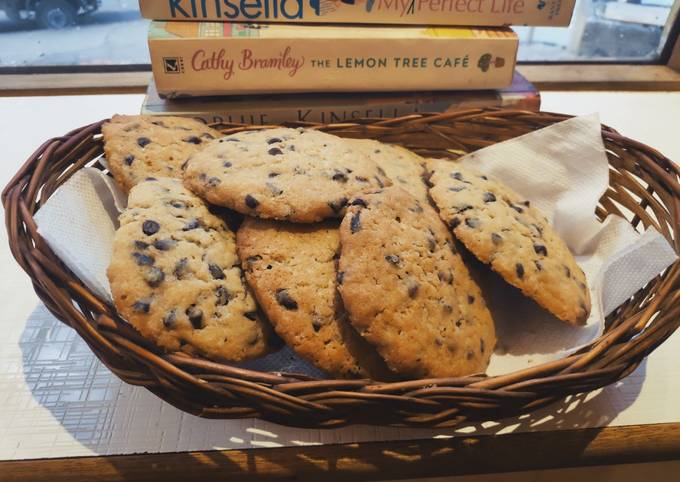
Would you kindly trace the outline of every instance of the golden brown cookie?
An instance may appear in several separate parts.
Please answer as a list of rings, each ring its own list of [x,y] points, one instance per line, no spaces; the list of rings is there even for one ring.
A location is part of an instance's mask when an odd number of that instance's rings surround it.
[[[343,216],[348,197],[366,189],[377,188],[391,183],[375,163],[351,147],[345,139],[315,130],[277,128],[237,133],[212,142],[208,147],[190,160],[185,173],[185,185],[210,203],[230,208],[241,213],[261,218],[305,223]]]
[[[334,221],[316,224],[290,224],[247,217],[237,234],[237,244],[247,280],[262,308],[272,323],[279,336],[298,354],[329,374],[341,377],[385,379],[391,375],[385,364],[373,347],[360,337],[349,323],[337,289],[337,276],[336,265],[339,248],[338,222]]]
[[[236,251],[235,237],[220,218],[210,213],[201,200],[184,188],[178,179],[160,178],[154,181],[145,181],[134,187],[130,193],[127,210],[120,217],[121,226],[115,235],[112,259],[108,272],[115,305],[119,313],[145,336],[168,350],[196,350],[210,357],[239,361],[259,356],[268,352],[273,338],[271,328],[258,314],[256,303],[243,279]]]
[[[481,261],[487,264],[507,281],[560,319],[573,324],[584,324],[589,316],[591,303],[585,276],[564,242],[551,227],[543,215],[526,200],[506,186],[474,170],[446,161],[433,161],[428,164],[430,193],[442,217],[448,224],[456,237]]]
[[[482,372],[486,369],[496,341],[493,322],[479,288],[474,282],[456,250],[450,234],[432,207],[419,201],[398,186],[353,198],[340,227],[341,253],[339,264],[339,289],[353,325],[364,338],[374,345],[392,370],[409,377],[450,377]]]
[[[392,144],[386,144],[370,139],[347,139],[353,148],[361,152],[376,163],[382,169],[393,184],[401,187],[422,202],[428,202],[428,189],[423,177],[425,173],[424,165],[425,159],[411,151],[400,146]]]
[[[127,192],[135,185],[149,177],[167,177],[182,178],[181,166],[194,154],[202,149],[209,141],[222,136],[219,132],[193,119],[174,117],[140,116],[125,116],[117,115],[102,126],[105,155],[112,174],[120,187]]]

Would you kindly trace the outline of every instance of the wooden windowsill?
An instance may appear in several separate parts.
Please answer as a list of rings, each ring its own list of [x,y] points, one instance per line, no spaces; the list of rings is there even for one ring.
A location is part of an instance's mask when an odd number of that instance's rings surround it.
[[[562,64],[520,65],[517,70],[541,90],[622,90],[645,91],[680,91],[680,73],[667,66],[653,65]],[[127,93],[145,93],[151,73],[146,71],[139,72],[42,74],[22,75],[0,75],[0,96],[65,95]]]
[[[47,473],[53,482],[74,482],[94,480],[105,482],[136,480],[171,482],[177,480],[250,480],[343,481],[405,479],[514,471],[677,460],[680,456],[680,424],[661,424],[558,431],[525,433],[492,436],[464,437],[442,440],[399,441],[304,447],[134,455],[33,460],[0,462],[0,472],[14,482],[42,481]]]

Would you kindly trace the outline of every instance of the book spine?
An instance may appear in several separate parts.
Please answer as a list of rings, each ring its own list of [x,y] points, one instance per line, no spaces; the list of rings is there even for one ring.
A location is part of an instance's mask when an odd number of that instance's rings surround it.
[[[511,85],[518,43],[517,38],[505,31],[499,31],[498,35],[488,34],[486,38],[467,37],[457,38],[438,37],[400,38],[244,38],[234,37],[149,39],[153,73],[160,94],[167,96],[303,92],[342,92],[496,89]]]
[[[378,102],[368,99],[364,102],[358,99],[351,102],[308,105],[301,101],[298,106],[280,106],[274,101],[255,107],[249,107],[240,102],[232,107],[222,101],[213,107],[207,102],[199,106],[186,106],[180,101],[161,101],[157,104],[144,103],[141,111],[142,115],[168,115],[194,118],[206,123],[267,125],[289,122],[318,123],[332,123],[349,122],[362,118],[394,118],[421,113],[440,113],[469,108],[501,107],[535,111],[540,110],[540,96],[537,91],[515,92],[508,93],[492,91],[449,96],[418,100],[409,99]]]
[[[269,22],[404,24],[421,25],[464,25],[487,26],[516,25],[539,26],[568,26],[574,8],[575,0],[140,0],[140,7],[143,16],[152,20]]]

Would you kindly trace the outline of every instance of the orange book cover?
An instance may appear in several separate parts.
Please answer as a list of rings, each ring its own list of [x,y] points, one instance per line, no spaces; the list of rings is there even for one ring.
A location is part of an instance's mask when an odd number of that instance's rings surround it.
[[[576,0],[140,0],[140,6],[143,17],[150,19],[180,21],[214,21],[312,23],[346,23],[436,25],[457,25],[492,26],[515,25],[546,26],[565,26],[569,24]]]
[[[310,92],[347,92],[497,89],[511,85],[518,44],[517,35],[508,28],[367,27],[363,26],[262,25],[209,22],[152,22],[149,33],[149,45],[155,81],[159,92],[164,96]]]

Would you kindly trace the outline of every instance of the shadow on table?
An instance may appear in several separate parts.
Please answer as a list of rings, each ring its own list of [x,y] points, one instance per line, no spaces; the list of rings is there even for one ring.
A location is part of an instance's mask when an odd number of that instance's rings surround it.
[[[292,469],[321,474],[342,469],[349,459],[379,468],[394,478],[400,478],[400,468],[411,467],[413,462],[441,461],[444,455],[449,458],[447,463],[465,473],[465,464],[484,463],[483,458],[492,458],[495,466],[502,462],[512,469],[513,455],[528,450],[558,453],[566,459],[579,454],[598,433],[597,429],[582,432],[577,443],[560,444],[560,436],[542,440],[548,435],[520,433],[602,427],[635,401],[639,394],[645,378],[645,361],[631,376],[599,391],[575,396],[528,414],[498,422],[469,423],[450,430],[358,426],[327,430],[301,430],[257,420],[206,420],[186,414],[168,405],[146,390],[123,383],[101,364],[75,332],[55,319],[41,303],[30,315],[20,339],[25,382],[37,402],[48,410],[77,443],[58,436],[51,453],[75,455],[104,455],[164,452],[173,454],[162,458],[158,466],[184,468],[213,465],[233,474],[254,475],[265,466],[275,464],[281,470]],[[129,470],[131,479],[140,468],[127,457],[106,459],[122,476]],[[519,444],[507,453],[498,452],[497,437],[477,436],[515,433]],[[202,454],[185,453],[192,450],[259,448],[273,449],[254,452],[210,452]],[[376,440],[397,441],[388,449],[369,443]],[[360,451],[353,445],[329,447],[325,444],[345,444],[362,442]],[[280,448],[287,446],[298,447],[293,451]]]

